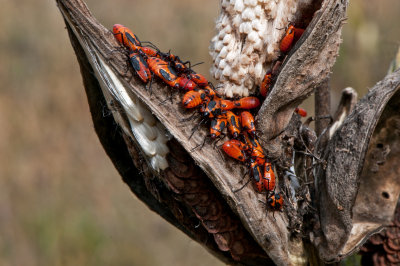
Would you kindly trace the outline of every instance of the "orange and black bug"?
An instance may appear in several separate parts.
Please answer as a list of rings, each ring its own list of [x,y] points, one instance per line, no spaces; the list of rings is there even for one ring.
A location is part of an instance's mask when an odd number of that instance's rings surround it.
[[[241,113],[241,124],[242,128],[254,138],[256,134],[256,131],[254,119],[253,115],[249,112],[248,111],[244,111],[242,112]]]
[[[169,65],[166,61],[160,59],[155,57],[148,57],[147,60],[148,66],[152,73],[153,73],[160,78],[166,83],[172,87],[177,87],[176,83],[177,85],[176,79],[178,78],[176,73],[175,72]]]
[[[180,77],[178,77],[176,73],[170,66],[167,62],[159,58],[153,57],[148,57],[147,61],[150,71],[160,78],[166,83],[170,86],[177,89],[190,90],[192,90],[196,88],[196,84],[186,78]]]
[[[267,72],[266,75],[265,75],[260,87],[260,92],[261,96],[266,97],[269,91],[270,85],[271,87],[272,79],[272,74],[271,72]]]
[[[145,47],[140,47],[140,50],[144,52],[147,56],[152,57],[160,57],[158,53],[155,49],[149,47],[143,46]]]
[[[209,85],[206,86],[201,89],[204,90],[207,94],[208,96],[212,98],[217,95],[217,94],[213,88]]]
[[[234,104],[234,108],[245,109],[251,109],[256,108],[260,106],[260,102],[258,98],[254,97],[244,97],[238,100],[233,102]],[[231,109],[233,109],[232,107]]]
[[[230,101],[231,100],[219,99],[221,108],[223,110],[230,110],[234,108],[235,108],[235,106],[234,102]]]
[[[207,99],[206,101],[200,109],[200,111],[204,117],[207,117],[212,118],[222,114],[221,103],[220,99],[219,98],[217,99]]]
[[[274,193],[274,194],[270,196],[267,200],[267,203],[270,209],[271,208],[273,210],[281,210],[283,207],[283,197],[282,193]]]
[[[306,30],[299,28],[295,28],[294,31],[294,41],[292,42],[296,43],[300,38],[304,32]]]
[[[134,51],[141,47],[141,43],[137,36],[128,28],[120,24],[115,24],[113,27],[113,33],[115,37],[118,41],[120,43],[131,51]]]
[[[180,58],[169,52],[167,53],[163,53],[159,52],[159,53],[164,59],[169,61],[174,69],[179,73],[182,73],[185,72],[188,68],[184,65],[188,63],[191,64],[187,61],[188,62],[182,62]]]
[[[229,132],[233,138],[237,138],[241,132],[241,125],[239,116],[236,115],[232,112],[231,111],[227,111],[226,114],[227,115],[228,129]]]
[[[188,91],[193,90],[197,88],[197,85],[192,81],[184,77],[178,77],[176,81],[176,83],[179,85],[175,85],[172,87],[176,87],[180,89]]]
[[[238,160],[242,162],[245,162],[247,158],[245,152],[246,149],[247,151],[247,146],[238,140],[233,139],[226,141],[222,146],[222,148],[227,155],[232,158]]]
[[[182,103],[185,108],[194,108],[198,106],[205,101],[208,96],[207,95],[205,91],[201,90],[193,90],[186,93],[185,93],[182,99]]]
[[[285,53],[289,51],[292,46],[294,38],[295,32],[295,28],[293,25],[289,25],[288,29],[286,31],[285,35],[281,41],[280,44],[280,51],[283,53]]]
[[[208,81],[203,75],[196,73],[191,73],[187,75],[188,78],[194,82],[200,87],[204,87],[208,85]]]
[[[250,165],[250,171],[254,181],[254,183],[258,192],[263,192],[265,189],[265,180],[263,179],[261,166],[254,160],[251,160]]]
[[[149,67],[147,63],[143,57],[139,52],[140,51],[136,50],[134,51],[130,51],[129,55],[130,61],[131,64],[137,74],[143,82],[147,83],[151,78],[151,73]]]
[[[307,116],[307,111],[305,109],[297,107],[295,110],[295,113],[299,114],[300,116],[305,117]]]
[[[225,115],[221,115],[217,117],[212,119],[211,121],[210,132],[210,137],[213,139],[215,139],[221,135],[226,126],[227,120],[226,116]]]
[[[244,138],[245,142],[248,146],[249,148],[248,150],[250,154],[250,157],[256,160],[258,164],[263,165],[265,162],[265,155],[263,150],[261,146],[256,138],[249,137],[247,133],[245,132],[244,131],[242,135]]]
[[[275,186],[275,182],[276,182],[274,171],[273,171],[271,163],[268,161],[266,161],[264,165],[264,172],[263,176],[265,187],[267,191],[273,191]]]

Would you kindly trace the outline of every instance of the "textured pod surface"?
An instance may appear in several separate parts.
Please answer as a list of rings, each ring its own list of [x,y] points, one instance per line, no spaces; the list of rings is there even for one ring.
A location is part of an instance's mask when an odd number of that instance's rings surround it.
[[[208,233],[212,234],[215,242],[222,251],[229,251],[233,258],[240,261],[245,260],[249,261],[254,260],[255,263],[268,263],[270,262],[261,248],[250,241],[251,237],[235,215],[234,215],[213,186],[211,182],[207,177],[194,163],[187,152],[175,141],[175,140],[168,142],[172,152],[166,157],[171,167],[166,170],[163,178],[172,191],[177,194],[176,197],[190,207],[190,208],[199,220]]]
[[[377,84],[363,99],[359,101],[350,115],[344,120],[343,124],[334,134],[323,154],[323,158],[326,162],[326,167],[317,167],[317,201],[319,205],[322,236],[314,239],[322,258],[328,261],[339,260],[355,250],[374,230],[378,230],[381,226],[389,224],[392,219],[400,190],[400,171],[398,160],[400,153],[399,115],[400,97],[400,71],[396,71]]]

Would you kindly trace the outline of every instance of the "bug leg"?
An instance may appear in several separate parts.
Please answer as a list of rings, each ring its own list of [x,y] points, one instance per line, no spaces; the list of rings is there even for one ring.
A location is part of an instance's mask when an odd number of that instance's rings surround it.
[[[204,141],[200,144],[199,144],[192,149],[191,148],[191,152],[192,152],[198,148],[200,147],[200,151],[202,149],[205,144],[205,143],[208,138],[208,135],[205,139],[204,137]]]
[[[215,139],[213,144],[213,148],[216,149],[222,146],[223,144],[219,146],[218,147],[218,143],[221,139],[222,141],[226,136],[226,134],[222,133],[221,134],[218,138]]]
[[[231,192],[235,193],[238,192],[243,189],[246,185],[248,185],[249,182],[250,184],[251,179],[250,175],[249,178],[247,182],[242,186],[240,188],[233,191]],[[244,180],[245,176],[249,173],[249,171],[245,171],[247,172],[242,176],[242,180]]]
[[[152,74],[150,78],[149,86],[147,89],[145,85],[145,89],[149,91],[151,97],[152,93],[152,89],[151,89],[154,76]]]
[[[196,112],[194,113],[188,117],[186,118],[181,119],[179,122],[183,123],[191,120],[195,118],[197,114],[198,117],[200,114]]]
[[[205,123],[206,119],[203,118],[192,130],[192,132],[188,139],[190,140],[193,135],[202,124]]]

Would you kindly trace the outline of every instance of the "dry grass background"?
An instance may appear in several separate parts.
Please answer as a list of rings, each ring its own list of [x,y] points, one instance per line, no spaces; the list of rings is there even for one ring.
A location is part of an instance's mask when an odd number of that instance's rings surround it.
[[[77,61],[72,49],[62,20],[54,1],[0,0],[0,79],[1,83],[0,98],[0,265],[222,265],[214,257],[151,211],[133,196],[121,179],[103,150],[94,132],[88,108]],[[208,43],[214,33],[214,20],[218,13],[219,2],[215,0],[130,0],[101,1],[87,0],[88,6],[99,20],[110,29],[114,23],[126,24],[143,40],[150,40],[162,50],[172,50],[184,59],[189,59],[193,62],[206,62],[195,69],[209,76],[210,58],[208,54]],[[353,86],[362,95],[386,74],[387,67],[399,44],[400,30],[398,26],[400,5],[398,0],[370,1],[353,0],[350,5],[348,25],[344,29],[344,43],[341,49],[341,55],[334,69],[332,86],[335,90],[333,101],[337,101],[337,92],[347,86]]]

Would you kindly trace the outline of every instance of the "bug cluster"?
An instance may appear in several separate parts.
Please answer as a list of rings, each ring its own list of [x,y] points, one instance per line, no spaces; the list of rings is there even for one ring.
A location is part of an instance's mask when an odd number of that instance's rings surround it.
[[[267,192],[267,205],[274,210],[280,210],[283,206],[283,197],[281,193],[275,193],[275,186],[276,180],[271,162],[266,156],[257,138],[254,117],[248,110],[260,107],[260,100],[256,97],[249,96],[236,100],[225,99],[215,91],[214,86],[202,75],[192,69],[189,62],[182,62],[180,58],[170,52],[166,53],[162,52],[152,44],[142,45],[139,39],[132,31],[120,24],[114,24],[113,29],[113,34],[120,44],[127,48],[130,62],[137,76],[145,83],[151,83],[155,75],[172,88],[187,92],[182,97],[183,107],[189,109],[197,108],[203,120],[196,127],[208,121],[210,125],[209,138],[215,140],[223,137],[226,128],[231,139],[227,140],[222,146],[223,151],[229,156],[247,165],[257,191],[261,193]],[[286,34],[279,45],[282,53],[286,54],[304,31],[289,24]],[[265,98],[273,80],[273,75],[270,71],[265,77],[260,87],[260,94]],[[304,110],[297,108],[296,112],[303,116],[307,115]]]

